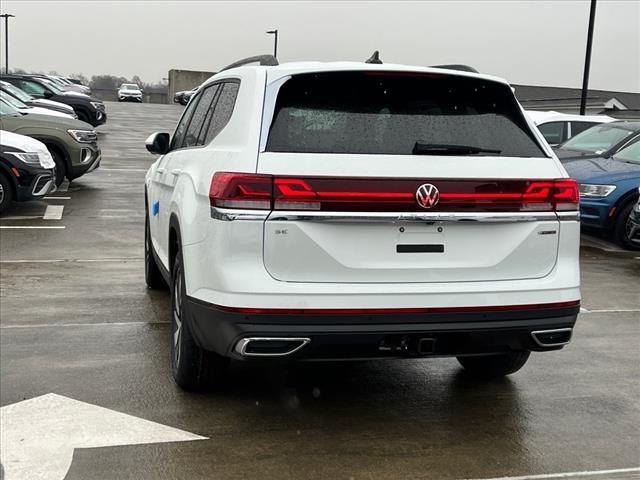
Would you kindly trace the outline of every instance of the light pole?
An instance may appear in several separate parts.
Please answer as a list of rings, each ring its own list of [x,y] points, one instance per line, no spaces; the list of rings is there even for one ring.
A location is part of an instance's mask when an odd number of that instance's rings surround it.
[[[585,60],[583,79],[582,90],[581,94],[580,115],[585,115],[588,87],[592,47],[594,25],[596,9],[596,0],[591,0],[590,12]]]
[[[2,14],[1,13],[0,18],[4,18],[5,22],[5,73],[7,74],[9,73],[8,68],[8,54],[9,50],[8,45],[8,19],[11,18],[15,17],[15,15],[9,14]]]
[[[277,53],[278,37],[278,31],[276,28],[275,30],[271,30],[266,32],[268,34],[273,34],[274,36],[274,57],[278,58],[277,57]]]

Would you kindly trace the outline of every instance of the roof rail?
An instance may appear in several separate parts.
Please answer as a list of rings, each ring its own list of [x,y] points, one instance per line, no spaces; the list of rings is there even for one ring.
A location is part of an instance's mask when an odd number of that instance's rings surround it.
[[[480,73],[478,70],[473,67],[467,65],[459,64],[452,64],[448,65],[434,65],[430,67],[433,68],[437,68],[446,69],[476,73]]]
[[[280,65],[276,58],[272,55],[264,54],[266,55],[259,55],[246,58],[235,62],[227,66],[220,70],[220,72],[230,69],[253,63],[259,62],[259,65],[264,66],[275,66]]]

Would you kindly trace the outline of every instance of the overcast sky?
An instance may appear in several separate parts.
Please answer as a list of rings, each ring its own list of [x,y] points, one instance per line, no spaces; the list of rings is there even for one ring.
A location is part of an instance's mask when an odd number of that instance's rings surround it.
[[[128,77],[138,75],[146,82],[160,81],[171,68],[214,71],[242,57],[271,52],[274,38],[265,34],[266,29],[279,28],[279,61],[314,60],[364,60],[377,48],[383,61],[421,65],[448,63],[467,63],[484,72],[504,77],[513,83],[577,87],[581,86],[589,8],[588,0],[550,1],[477,1],[371,2],[362,0],[349,2],[273,1],[242,2],[112,1],[14,1],[2,0],[2,12],[17,15],[10,23],[10,66],[36,71],[55,70],[63,74],[83,73],[88,76],[105,73]],[[640,0],[598,0],[590,88],[640,92]],[[4,44],[1,61],[4,66]]]

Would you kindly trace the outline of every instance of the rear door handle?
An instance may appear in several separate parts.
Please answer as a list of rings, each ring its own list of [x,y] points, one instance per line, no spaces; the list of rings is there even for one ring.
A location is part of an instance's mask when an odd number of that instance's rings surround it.
[[[171,174],[175,176],[180,175],[182,173],[182,169],[173,169],[172,171],[171,169]]]
[[[163,168],[157,168],[156,171],[159,175],[163,175],[165,173],[165,169]]]

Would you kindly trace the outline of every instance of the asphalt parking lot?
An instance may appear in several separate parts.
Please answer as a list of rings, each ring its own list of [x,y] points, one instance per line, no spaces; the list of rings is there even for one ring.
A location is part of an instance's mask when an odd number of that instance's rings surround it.
[[[0,402],[3,408],[3,466],[8,478],[153,479],[329,478],[334,479],[480,479],[572,473],[571,478],[640,478],[640,254],[622,251],[600,238],[584,237],[582,252],[583,312],[579,319],[572,344],[560,351],[533,355],[524,369],[506,380],[477,382],[462,374],[455,359],[383,361],[346,364],[317,364],[286,368],[256,368],[234,364],[233,380],[223,392],[208,395],[184,393],[172,383],[169,360],[169,297],[146,289],[143,268],[143,178],[153,158],[144,148],[144,140],[153,130],[172,131],[182,106],[108,103],[109,122],[99,129],[103,160],[100,168],[57,191],[44,201],[16,205],[0,219]],[[73,412],[87,404],[102,407],[91,414],[101,441],[89,441],[85,430],[71,449],[60,432],[82,418]],[[34,447],[11,448],[11,462],[20,457],[35,465],[30,472],[8,463],[6,436]],[[31,407],[39,413],[25,422]],[[114,418],[111,410],[132,416]],[[551,475],[539,478],[567,478]]]

